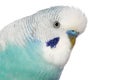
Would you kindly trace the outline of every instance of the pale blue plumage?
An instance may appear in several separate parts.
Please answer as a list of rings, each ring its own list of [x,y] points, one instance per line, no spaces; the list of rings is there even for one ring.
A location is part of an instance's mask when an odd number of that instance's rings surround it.
[[[55,65],[52,65],[48,63],[41,57],[43,54],[41,46],[42,45],[40,41],[35,40],[31,40],[33,41],[26,43],[26,45],[24,46],[20,46],[16,45],[13,43],[8,43],[5,50],[4,51],[0,51],[0,80],[58,80],[60,76],[62,69],[59,68],[54,66]]]

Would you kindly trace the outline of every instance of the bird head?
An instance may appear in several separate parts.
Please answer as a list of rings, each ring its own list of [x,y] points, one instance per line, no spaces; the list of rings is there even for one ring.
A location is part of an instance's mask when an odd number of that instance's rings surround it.
[[[43,45],[43,50],[45,54],[42,56],[44,57],[47,62],[48,60],[48,62],[58,66],[64,66],[68,60],[70,55],[70,53],[72,49],[75,44],[76,39],[80,33],[81,34],[84,31],[86,26],[87,20],[84,14],[78,9],[72,7],[62,6],[55,6],[57,7],[53,7],[43,10],[39,11],[38,13],[34,14],[37,26],[36,30],[35,35],[39,40],[43,42],[44,46]]]

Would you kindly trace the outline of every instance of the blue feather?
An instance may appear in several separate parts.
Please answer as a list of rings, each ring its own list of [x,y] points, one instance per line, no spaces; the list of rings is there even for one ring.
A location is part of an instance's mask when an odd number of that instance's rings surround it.
[[[23,47],[16,45],[12,43],[10,43],[7,45],[5,50],[4,51],[0,51],[0,80],[59,80],[59,78],[61,74],[62,69],[54,65],[47,62],[46,61],[42,56],[44,54],[42,50],[42,44],[41,42],[37,40],[33,40],[32,42],[26,43],[27,44]]]
[[[55,38],[51,40],[50,40],[46,43],[49,48],[50,45],[51,48],[55,48],[59,41],[59,37],[57,37]]]

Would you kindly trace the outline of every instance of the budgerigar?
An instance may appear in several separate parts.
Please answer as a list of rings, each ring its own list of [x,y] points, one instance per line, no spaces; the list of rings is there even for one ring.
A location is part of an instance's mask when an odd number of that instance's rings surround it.
[[[63,69],[69,58],[75,43],[76,37],[84,31],[86,26],[87,20],[84,14],[78,9],[72,7],[64,6],[57,6],[49,8],[40,11],[30,16],[25,17],[19,20],[17,20],[10,24],[5,27],[0,33],[0,80],[59,80],[61,74]]]

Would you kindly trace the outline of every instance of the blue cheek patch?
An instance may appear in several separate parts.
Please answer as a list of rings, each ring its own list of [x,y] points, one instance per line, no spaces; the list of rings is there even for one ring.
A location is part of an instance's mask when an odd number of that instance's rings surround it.
[[[49,46],[52,48],[55,48],[58,43],[60,38],[59,37],[55,37],[57,38],[54,38],[50,40],[47,42],[46,41],[46,46],[50,47]]]

